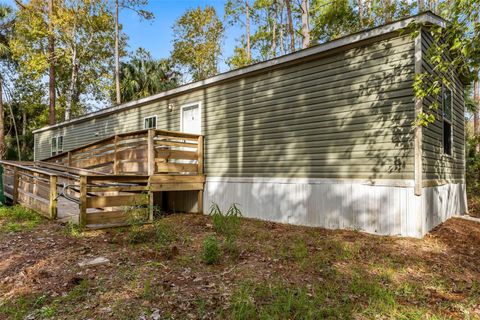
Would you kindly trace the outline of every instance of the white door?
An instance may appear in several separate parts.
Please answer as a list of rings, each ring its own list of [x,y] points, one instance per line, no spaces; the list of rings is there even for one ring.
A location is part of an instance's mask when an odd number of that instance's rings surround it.
[[[195,104],[197,105],[193,105],[182,107],[181,111],[182,115],[181,126],[181,131],[184,132],[197,134],[201,134],[201,125],[200,108],[199,104]]]

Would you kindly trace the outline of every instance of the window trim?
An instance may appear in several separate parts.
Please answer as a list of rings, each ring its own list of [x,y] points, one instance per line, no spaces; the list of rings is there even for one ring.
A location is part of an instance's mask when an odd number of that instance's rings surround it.
[[[183,110],[186,108],[194,106],[198,106],[199,115],[200,123],[200,133],[198,134],[203,134],[202,121],[202,103],[201,101],[197,101],[197,102],[186,104],[181,106],[180,109],[180,130],[181,132],[185,132],[183,126]]]
[[[60,134],[59,134],[51,137],[50,141],[51,151],[51,156],[55,156],[59,154],[63,153],[64,145],[64,140],[65,136]],[[61,138],[62,138],[62,146],[61,150],[59,150],[58,145],[58,139]],[[53,144],[53,140],[55,140],[55,147],[56,145],[55,155],[54,153]]]
[[[454,123],[454,105],[453,101],[454,99],[454,94],[453,90],[444,85],[442,87],[442,97],[441,95],[442,103],[442,154],[447,157],[453,158],[454,147],[453,142],[454,131],[454,127],[453,123]],[[451,104],[450,108],[451,114],[451,118],[450,120],[445,117],[445,93],[447,90],[450,91],[451,99]],[[449,123],[450,125],[450,154],[445,152],[445,136],[444,132],[445,128],[445,122]]]
[[[158,127],[158,116],[156,115],[153,115],[145,117],[143,119],[143,129],[146,130],[153,129],[157,129]],[[151,118],[155,118],[155,127],[153,128],[146,128],[146,124],[145,121]]]

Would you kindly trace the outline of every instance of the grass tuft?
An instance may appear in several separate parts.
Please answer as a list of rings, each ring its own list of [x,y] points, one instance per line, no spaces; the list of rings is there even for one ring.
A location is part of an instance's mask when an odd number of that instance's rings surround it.
[[[202,252],[203,261],[208,265],[210,265],[218,263],[221,255],[220,246],[219,242],[215,236],[212,235],[208,237],[203,241]]]
[[[225,214],[223,213],[217,204],[213,203],[210,209],[210,216],[212,217],[214,229],[217,234],[222,235],[226,237],[234,237],[238,234],[240,226],[240,219],[242,215],[240,210],[237,204],[232,204]]]
[[[42,217],[33,211],[29,209],[23,207],[19,205],[13,206],[0,206],[0,233],[5,233],[26,231],[31,230],[35,227],[42,221]]]

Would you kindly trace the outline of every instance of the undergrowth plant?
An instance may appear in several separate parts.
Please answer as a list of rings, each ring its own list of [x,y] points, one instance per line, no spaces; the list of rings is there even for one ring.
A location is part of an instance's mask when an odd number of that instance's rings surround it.
[[[224,237],[223,246],[224,251],[228,253],[230,257],[237,258],[239,255],[239,249],[236,241],[240,228],[241,219],[242,215],[240,210],[237,204],[233,203],[229,208],[226,213],[223,213],[217,203],[213,203],[210,208],[210,216],[212,217],[214,229],[217,234]]]
[[[153,222],[153,228],[155,244],[156,249],[164,258],[171,259],[178,254],[178,249],[174,242],[179,239],[171,225],[164,222],[162,218]]]
[[[202,252],[203,261],[207,264],[209,265],[218,263],[220,259],[221,254],[220,250],[220,246],[219,242],[215,236],[212,235],[208,237],[203,241]]]
[[[148,208],[146,205],[148,202],[148,195],[143,193],[139,200],[134,201],[131,205],[125,206],[123,209],[127,217],[127,223],[131,226],[128,238],[130,243],[134,244],[139,243],[144,243],[148,238],[148,234],[144,231],[143,225],[147,222],[148,212]]]
[[[79,225],[80,224],[75,223],[72,221],[68,221],[65,231],[66,235],[74,238],[78,238],[82,235],[82,231]]]
[[[213,220],[214,229],[217,234],[222,235],[227,237],[235,237],[238,233],[240,225],[240,219],[242,215],[240,210],[237,204],[233,203],[229,208],[226,213],[223,213],[217,203],[212,203],[209,213]]]
[[[29,230],[33,229],[36,226],[42,221],[42,217],[33,211],[29,209],[23,207],[19,205],[13,206],[0,206],[0,233],[17,232]]]

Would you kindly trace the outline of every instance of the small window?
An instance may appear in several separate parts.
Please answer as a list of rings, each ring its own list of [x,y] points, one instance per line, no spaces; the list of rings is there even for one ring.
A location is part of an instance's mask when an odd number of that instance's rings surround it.
[[[144,119],[144,129],[156,129],[157,125],[157,116],[152,116]]]
[[[58,137],[53,137],[51,141],[51,155],[54,156],[63,152],[63,136],[56,136]]]
[[[452,155],[452,97],[452,90],[445,88],[443,91],[442,103],[443,115],[443,147],[444,153],[448,155]]]

